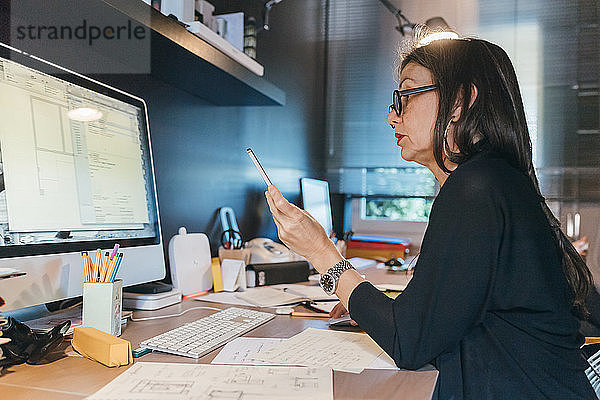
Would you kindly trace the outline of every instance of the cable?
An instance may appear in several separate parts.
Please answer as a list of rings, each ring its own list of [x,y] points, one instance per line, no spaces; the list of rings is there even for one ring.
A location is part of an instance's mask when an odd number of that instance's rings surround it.
[[[200,309],[206,309],[218,311],[222,311],[222,309],[211,307],[199,306],[201,307],[193,307],[186,310],[178,314],[166,315],[149,317],[139,318],[133,318],[133,313],[130,318],[132,322],[136,322],[148,320],[160,319],[164,318],[177,317],[182,315],[188,312],[189,311]]]

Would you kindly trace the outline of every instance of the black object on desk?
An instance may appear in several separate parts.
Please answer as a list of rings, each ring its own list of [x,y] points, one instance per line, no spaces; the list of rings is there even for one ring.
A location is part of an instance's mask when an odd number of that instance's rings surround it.
[[[8,317],[0,327],[0,337],[10,339],[10,342],[0,345],[1,353],[3,357],[0,361],[0,369],[6,367],[23,363],[34,364],[42,363],[45,357],[62,342],[71,324],[70,319],[59,324],[46,333],[37,333],[33,331],[25,324],[17,320],[12,317]]]
[[[269,263],[255,264],[251,264],[246,267],[246,271],[254,271],[254,282],[248,282],[248,286],[261,286],[288,283],[293,283],[307,281],[309,276],[309,263],[306,261],[293,261],[291,262]]]

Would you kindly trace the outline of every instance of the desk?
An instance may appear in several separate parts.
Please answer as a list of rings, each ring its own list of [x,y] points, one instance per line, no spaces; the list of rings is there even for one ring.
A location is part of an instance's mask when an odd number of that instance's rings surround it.
[[[21,400],[25,399],[62,400],[81,399],[94,393],[120,374],[128,367],[108,368],[96,362],[80,357],[65,357],[46,365],[21,365],[9,368],[0,379],[0,392],[3,399]],[[361,374],[356,374],[334,371],[334,399],[387,399],[392,398],[429,399],[437,376],[437,371],[364,370]],[[214,312],[210,310],[193,310],[180,317],[128,323],[121,337],[131,342],[134,349],[143,340]],[[327,321],[278,315],[271,321],[251,331],[243,336],[288,338],[310,327],[327,329]],[[220,348],[197,360],[163,353],[152,353],[137,359],[145,362],[208,363],[218,354]],[[229,308],[225,305],[185,299],[182,303],[152,312],[135,312],[137,317],[174,314],[192,307],[201,306]],[[403,273],[396,275],[387,274],[384,270],[371,269],[360,271],[374,282],[387,283],[401,283],[406,282],[411,278]]]

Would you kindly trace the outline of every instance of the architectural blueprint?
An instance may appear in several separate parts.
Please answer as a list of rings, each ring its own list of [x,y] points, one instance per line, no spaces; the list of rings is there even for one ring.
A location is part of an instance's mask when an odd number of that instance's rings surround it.
[[[256,360],[252,358],[255,354],[268,349],[287,339],[274,338],[238,337],[228,343],[221,349],[219,353],[211,362],[213,364],[239,364],[262,365],[273,365],[273,363]],[[398,369],[393,360],[384,351],[366,368],[371,369]]]
[[[137,362],[131,367],[100,390],[86,399],[93,400],[162,400],[168,399],[187,400],[261,400],[290,399],[333,400],[333,377],[331,369],[322,368],[256,366],[243,366]]]

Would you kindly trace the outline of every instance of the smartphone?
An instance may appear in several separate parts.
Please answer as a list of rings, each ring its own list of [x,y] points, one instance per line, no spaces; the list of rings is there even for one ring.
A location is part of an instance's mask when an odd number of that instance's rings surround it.
[[[265,171],[258,160],[251,148],[247,148],[247,152],[249,156],[252,160],[257,169],[268,187],[272,185],[272,183]]]

